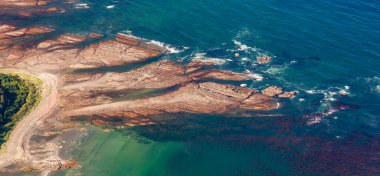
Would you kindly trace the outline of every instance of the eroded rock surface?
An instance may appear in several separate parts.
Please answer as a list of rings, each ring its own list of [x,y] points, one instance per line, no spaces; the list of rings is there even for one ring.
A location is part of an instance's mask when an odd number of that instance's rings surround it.
[[[138,114],[141,116],[147,116],[165,113],[177,113],[182,112],[208,114],[219,114],[228,113],[236,109],[255,110],[268,110],[275,109],[277,106],[275,99],[263,95],[253,90],[234,86],[208,82],[205,83],[189,83],[170,93],[155,97],[125,101],[111,103],[86,107],[67,111],[66,115],[70,116],[89,115],[112,114],[116,112],[131,112],[134,114]]]
[[[262,92],[265,96],[272,97],[279,95],[283,93],[283,88],[274,86],[271,86],[263,90],[262,91]]]
[[[68,119],[85,116],[108,118],[116,117],[129,119],[124,123],[115,127],[119,129],[138,125],[145,126],[155,124],[154,115],[178,113],[213,114],[232,114],[242,111],[247,114],[251,111],[268,111],[280,107],[276,97],[293,97],[296,92],[283,92],[282,88],[272,86],[260,92],[255,90],[222,83],[228,81],[233,81],[238,84],[255,79],[254,77],[245,74],[216,69],[214,62],[206,61],[193,61],[187,64],[165,61],[159,61],[151,63],[143,62],[152,58],[167,53],[166,49],[133,36],[122,34],[116,35],[114,39],[104,39],[102,34],[91,33],[87,35],[65,34],[57,36],[41,35],[55,31],[54,29],[43,27],[20,28],[16,26],[4,24],[0,26],[0,68],[13,68],[29,70],[39,73],[49,72],[55,74],[58,78],[58,99],[59,104],[53,119],[57,118]],[[80,166],[74,161],[52,160],[51,153],[56,154],[62,144],[54,142],[37,143],[31,144],[29,149],[33,157],[38,159],[34,162],[24,161],[27,165],[20,169],[25,171],[40,170],[55,170],[75,168]],[[50,125],[45,121],[34,136],[42,138],[54,138],[72,129],[77,128],[77,124],[67,123],[63,125]],[[141,66],[122,73],[111,72],[101,73],[84,73],[68,72],[73,69],[97,69],[101,67],[120,66],[140,62]],[[97,119],[90,122],[95,125],[107,124],[106,120]],[[104,132],[109,132],[113,129],[104,129]],[[135,95],[130,98],[129,94]],[[50,9],[54,11],[58,9]],[[33,40],[36,36],[37,40]]]
[[[18,50],[17,47],[11,47],[13,42],[9,41],[0,42],[0,48],[4,48],[0,52],[0,66],[19,67],[24,67],[29,66],[40,67],[41,70],[58,70],[70,68],[86,68],[106,66],[112,66],[144,61],[162,54],[166,51],[164,48],[150,44],[136,42],[136,39],[131,37],[123,37],[123,42],[117,42],[121,39],[103,41],[91,44],[83,48],[76,47],[76,45],[95,38],[98,37],[93,34],[90,36],[80,36],[72,34],[65,34],[56,38],[43,41],[31,47]],[[33,35],[51,32],[53,29],[39,27],[18,29],[15,27],[8,25],[2,25],[0,28],[0,38],[4,38],[10,40],[27,35]],[[17,55],[12,54],[17,50]],[[121,34],[116,37],[120,38]]]

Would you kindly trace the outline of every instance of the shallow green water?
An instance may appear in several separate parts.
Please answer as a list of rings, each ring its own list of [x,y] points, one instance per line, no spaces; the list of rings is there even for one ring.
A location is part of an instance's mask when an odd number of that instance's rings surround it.
[[[97,176],[110,175],[131,175],[136,176],[153,175],[157,176],[174,175],[181,175],[185,176],[198,175],[261,175],[268,173],[286,175],[290,175],[286,161],[278,156],[278,153],[274,153],[273,150],[257,144],[248,149],[245,147],[222,146],[225,144],[216,145],[212,143],[200,140],[183,142],[163,141],[157,141],[142,137],[129,129],[119,130],[108,132],[103,132],[101,128],[95,127],[90,127],[87,135],[81,137],[81,144],[72,152],[73,159],[80,161],[83,165],[82,169],[68,171],[57,175],[75,175],[80,174]]]

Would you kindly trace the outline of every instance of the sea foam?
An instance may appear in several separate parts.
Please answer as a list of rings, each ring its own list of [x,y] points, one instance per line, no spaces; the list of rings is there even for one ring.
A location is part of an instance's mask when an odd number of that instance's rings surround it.
[[[114,5],[109,5],[105,7],[108,9],[112,9],[116,6]]]
[[[74,5],[76,9],[86,9],[90,8],[88,4],[86,3],[78,3]]]

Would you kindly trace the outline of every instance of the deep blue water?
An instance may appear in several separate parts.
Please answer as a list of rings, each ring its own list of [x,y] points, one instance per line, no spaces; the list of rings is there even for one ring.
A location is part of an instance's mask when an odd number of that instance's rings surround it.
[[[182,175],[192,175],[196,174],[211,175],[209,171],[220,169],[222,175],[283,175],[294,174],[317,175],[380,175],[380,89],[380,1],[374,0],[290,0],[286,1],[274,0],[159,0],[82,0],[81,3],[88,3],[89,9],[75,9],[58,16],[41,17],[30,19],[3,17],[9,20],[15,20],[26,25],[33,24],[51,25],[58,29],[58,33],[80,33],[95,32],[102,33],[111,39],[117,32],[126,32],[146,39],[159,41],[184,51],[166,56],[162,59],[180,60],[185,62],[195,58],[222,60],[221,68],[240,72],[260,74],[265,80],[250,82],[249,87],[260,89],[270,85],[282,86],[289,90],[299,90],[300,94],[294,99],[283,102],[284,106],[276,113],[282,113],[283,117],[263,119],[232,119],[220,117],[199,117],[200,121],[188,118],[189,123],[202,124],[195,134],[188,136],[162,137],[150,134],[142,130],[141,134],[153,141],[166,141],[181,143],[189,147],[185,154],[178,152],[169,160],[167,175],[177,175],[184,168]],[[203,159],[209,162],[233,161],[241,164],[229,167],[222,164],[210,165],[209,170],[204,167],[189,164]],[[256,65],[255,57],[262,55],[273,56],[272,64],[266,66]],[[227,130],[217,133],[206,129],[221,127],[226,123],[244,130]],[[349,94],[343,97],[336,93],[343,90]],[[188,132],[184,126],[178,126],[176,130]],[[312,123],[312,118],[319,118],[318,123]],[[234,57],[234,53],[241,53],[239,58]],[[193,157],[183,157],[189,152]],[[340,111],[327,114],[335,109]]]

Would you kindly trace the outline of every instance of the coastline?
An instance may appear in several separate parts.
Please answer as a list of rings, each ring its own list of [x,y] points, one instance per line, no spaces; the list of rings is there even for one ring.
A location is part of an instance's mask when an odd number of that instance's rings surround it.
[[[17,123],[15,127],[10,134],[9,139],[1,150],[0,159],[0,170],[4,170],[6,167],[19,162],[24,162],[31,161],[33,158],[31,154],[29,143],[30,139],[34,132],[38,127],[36,126],[52,113],[57,104],[58,100],[57,83],[57,77],[51,74],[47,73],[37,73],[27,72],[26,70],[12,69],[2,69],[3,71],[13,73],[20,73],[28,75],[37,78],[42,81],[42,85],[41,98],[40,102],[37,107],[28,114]],[[58,155],[54,156],[57,161],[61,160]]]

